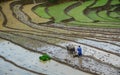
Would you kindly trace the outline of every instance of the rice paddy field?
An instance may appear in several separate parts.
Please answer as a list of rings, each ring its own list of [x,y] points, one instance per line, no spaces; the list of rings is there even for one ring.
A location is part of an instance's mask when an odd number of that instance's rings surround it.
[[[53,5],[47,5],[48,2],[32,2],[32,0],[28,2],[27,1],[23,2],[20,0],[10,0],[12,1],[8,1],[0,3],[0,75],[120,75],[120,13],[120,0],[87,0],[83,2],[81,1],[71,1],[57,4]],[[67,50],[66,46],[70,45],[68,44],[72,44],[75,48],[75,51],[79,45],[80,47],[81,45],[83,55],[80,57],[73,57]],[[51,58],[51,60],[47,61],[40,61],[39,57],[43,55],[48,54]]]

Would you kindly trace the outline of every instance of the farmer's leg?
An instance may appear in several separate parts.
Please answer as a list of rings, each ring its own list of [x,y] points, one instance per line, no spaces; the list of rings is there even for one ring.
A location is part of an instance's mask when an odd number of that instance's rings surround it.
[[[77,54],[80,56],[82,56],[82,53],[80,52]]]

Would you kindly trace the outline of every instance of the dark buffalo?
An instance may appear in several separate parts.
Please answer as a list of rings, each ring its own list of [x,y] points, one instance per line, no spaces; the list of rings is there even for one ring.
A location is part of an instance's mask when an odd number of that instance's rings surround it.
[[[75,54],[75,47],[72,45],[68,45],[67,47],[66,45],[68,53],[73,54]]]

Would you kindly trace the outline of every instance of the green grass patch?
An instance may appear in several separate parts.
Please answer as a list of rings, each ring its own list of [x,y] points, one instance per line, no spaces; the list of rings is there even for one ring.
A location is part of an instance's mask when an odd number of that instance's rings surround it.
[[[97,15],[96,11],[90,11],[88,15],[87,16],[92,19],[94,20],[105,21],[106,21],[106,20],[102,18]]]
[[[115,12],[110,12],[110,17],[117,18],[115,17],[120,17],[120,15],[119,15]]]
[[[37,7],[34,11],[37,15],[43,18],[47,18],[48,19],[52,17],[48,15],[45,11],[45,7],[39,7],[41,6]]]
[[[108,20],[98,16],[96,12],[97,11],[90,11],[88,15],[87,16],[92,19],[97,21],[109,23],[112,21],[110,20]],[[116,17],[119,16],[117,13],[113,12],[109,13],[113,15],[112,16]],[[107,18],[110,18],[110,16],[107,16]],[[105,16],[107,14],[105,13],[104,13]],[[103,15],[103,14],[102,14],[102,15]]]
[[[51,59],[51,58],[48,54],[44,54],[38,58],[42,61],[47,61]]]
[[[113,5],[120,4],[120,1],[118,0],[112,0],[111,5]]]
[[[83,23],[75,21],[72,21],[67,24],[74,26],[78,26],[89,27],[94,27],[107,28],[120,28],[120,25],[109,24],[105,23],[107,24],[94,23]]]
[[[48,10],[49,8],[49,14],[54,17],[55,21],[55,22],[59,22],[63,20],[71,18],[70,16],[66,15],[64,11],[66,7],[67,7],[72,4],[76,3],[76,1],[70,1],[72,2],[68,2],[61,4],[49,7]]]
[[[111,18],[107,15],[107,11],[105,10],[100,12],[99,11],[98,15],[103,18],[109,21],[114,22],[115,21],[116,22],[120,22],[120,20],[115,19]]]
[[[106,4],[108,1],[109,0],[97,0],[97,2],[92,6],[91,7],[91,8],[96,7],[102,6]]]
[[[112,8],[108,11],[113,11],[117,8],[115,7],[110,7]]]
[[[119,14],[115,12],[111,12],[109,17],[109,15],[107,15],[107,10],[101,11],[97,13],[95,12],[97,11],[90,11],[88,15],[85,15],[84,12],[85,9],[94,2],[94,0],[90,0],[88,1],[87,1],[76,7],[72,9],[71,9],[66,15],[64,11],[65,9],[66,8],[71,5],[77,2],[75,1],[73,1],[60,4],[48,7],[48,11],[49,15],[46,13],[45,8],[45,7],[38,6],[34,11],[35,13],[41,17],[45,18],[49,18],[54,17],[56,23],[59,23],[64,20],[69,19],[73,17],[76,21],[72,21],[67,23],[70,25],[79,26],[94,27],[109,28],[120,28],[120,20],[115,18],[111,18],[113,17],[117,17],[118,15]],[[109,0],[97,0],[97,3],[91,7],[97,7],[105,5],[108,1]],[[45,61],[52,59],[46,54],[42,55],[44,56],[39,57],[40,60]],[[119,1],[118,0],[114,1],[116,0],[113,0],[111,4],[115,4]],[[110,11],[114,10],[116,8],[112,7],[114,8],[111,7]],[[95,21],[97,22],[94,22]]]
[[[68,12],[68,14],[74,18],[75,18],[76,21],[87,22],[92,22],[94,20],[92,20],[85,15],[83,11],[84,11],[85,8],[94,2],[94,0],[89,0],[91,1],[87,1],[82,4],[79,6],[75,8]]]
[[[120,15],[120,12],[115,12],[119,15]]]

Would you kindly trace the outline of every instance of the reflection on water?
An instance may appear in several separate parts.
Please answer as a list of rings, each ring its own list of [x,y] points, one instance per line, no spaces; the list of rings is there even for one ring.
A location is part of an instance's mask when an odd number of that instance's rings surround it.
[[[79,64],[82,65],[82,58],[80,57],[77,59],[79,60]]]

